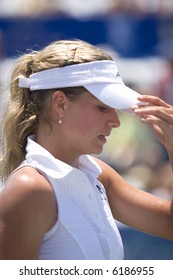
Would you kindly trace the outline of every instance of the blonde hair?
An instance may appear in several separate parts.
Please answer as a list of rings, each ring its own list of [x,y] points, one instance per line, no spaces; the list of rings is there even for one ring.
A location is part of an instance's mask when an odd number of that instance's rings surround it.
[[[4,117],[2,130],[2,146],[1,171],[1,179],[4,180],[8,177],[11,172],[17,168],[24,159],[26,154],[25,148],[26,148],[27,137],[32,134],[36,133],[40,118],[44,116],[45,112],[46,100],[55,90],[41,90],[32,92],[28,89],[23,88],[19,88],[18,83],[19,74],[28,77],[32,74],[40,71],[56,67],[61,67],[69,65],[101,60],[113,60],[110,56],[102,50],[86,42],[79,40],[65,41],[67,40],[61,40],[52,43],[46,47],[39,51],[33,51],[20,57],[17,61],[11,76],[10,87],[10,97],[6,112]],[[63,90],[69,98],[75,99],[75,95],[77,88],[67,88]]]

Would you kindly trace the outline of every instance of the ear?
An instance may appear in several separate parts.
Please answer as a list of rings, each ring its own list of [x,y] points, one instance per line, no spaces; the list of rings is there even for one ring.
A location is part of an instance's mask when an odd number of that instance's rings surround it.
[[[67,99],[63,91],[57,91],[53,93],[52,98],[52,107],[57,114],[58,112],[59,117],[63,117],[64,115],[64,111],[65,105],[67,101]]]

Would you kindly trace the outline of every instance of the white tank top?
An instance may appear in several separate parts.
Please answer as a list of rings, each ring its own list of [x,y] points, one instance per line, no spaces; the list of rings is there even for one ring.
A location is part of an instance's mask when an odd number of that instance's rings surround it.
[[[41,146],[34,141],[34,136],[30,136],[27,141],[26,152],[27,150],[26,159],[21,166],[28,165],[34,167],[48,179],[54,191],[58,207],[58,220],[52,229],[46,233],[42,241],[38,259],[43,260],[100,260],[123,259],[124,255],[122,241],[117,227],[112,215],[109,205],[104,187],[97,179],[101,172],[100,167],[91,156],[85,155],[81,155],[79,163],[79,169],[73,167],[57,159]]]

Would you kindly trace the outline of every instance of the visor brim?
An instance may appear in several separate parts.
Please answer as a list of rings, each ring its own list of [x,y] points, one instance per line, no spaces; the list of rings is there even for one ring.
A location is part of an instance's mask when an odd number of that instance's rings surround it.
[[[142,95],[123,84],[107,83],[98,83],[100,84],[85,85],[85,88],[93,95],[102,102],[108,106],[118,110],[124,111],[128,113],[133,114],[133,110],[132,112],[131,107],[133,105],[140,104],[140,102],[137,98]]]

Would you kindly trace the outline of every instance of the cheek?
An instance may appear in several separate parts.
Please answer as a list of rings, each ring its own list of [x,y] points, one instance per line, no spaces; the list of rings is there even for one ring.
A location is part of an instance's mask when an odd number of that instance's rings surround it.
[[[98,124],[95,119],[94,115],[90,113],[81,112],[81,114],[78,114],[74,116],[73,120],[71,120],[71,126],[70,130],[73,131],[73,136],[77,138],[78,138],[79,141],[82,137],[83,141],[85,141],[85,139],[89,139],[88,140],[93,137],[96,133],[97,128]]]
[[[94,128],[94,122],[93,118],[89,116],[85,117],[86,116],[80,116],[82,117],[79,116],[76,120],[76,122],[74,124],[74,129],[77,131],[81,132],[83,135],[84,137],[90,130],[91,132]]]
[[[96,108],[89,103],[85,102],[85,104],[81,104],[76,103],[72,106],[69,108],[66,121],[67,121],[67,125],[70,132],[72,130],[73,134],[81,135],[83,139],[84,138],[90,135],[95,133],[99,126],[99,123],[103,123],[100,119],[99,121],[100,116],[97,111]],[[76,135],[73,135],[73,136],[74,137]]]

